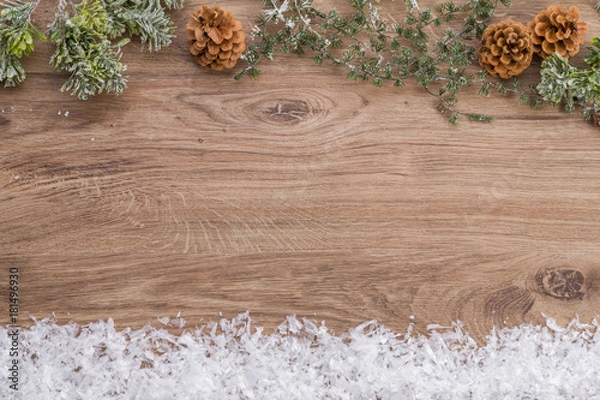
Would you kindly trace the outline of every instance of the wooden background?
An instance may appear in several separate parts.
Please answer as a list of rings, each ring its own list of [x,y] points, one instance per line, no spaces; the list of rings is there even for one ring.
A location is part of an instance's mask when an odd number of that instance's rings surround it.
[[[347,82],[343,68],[314,65],[308,58],[279,57],[262,65],[264,73],[258,80],[232,78],[243,66],[224,73],[209,73],[193,63],[185,41],[184,24],[201,2],[191,0],[184,10],[173,13],[178,35],[172,46],[157,53],[140,52],[136,42],[125,47],[123,61],[128,65],[129,87],[122,96],[101,95],[84,102],[58,90],[66,78],[48,65],[53,46],[42,42],[24,63],[29,77],[20,87],[0,90],[0,273],[2,298],[7,299],[9,267],[20,268],[20,324],[29,325],[25,311],[37,318],[55,315],[58,321],[84,323],[113,317],[118,328],[137,327],[180,312],[190,327],[223,316],[229,318],[247,310],[268,331],[292,314],[324,322],[336,335],[370,318],[403,332],[411,321],[420,333],[429,324],[461,320],[474,337],[484,338],[493,326],[512,326],[525,322],[543,323],[542,312],[565,323],[578,314],[584,322],[600,314],[600,130],[576,116],[565,115],[550,106],[538,111],[519,105],[514,97],[477,98],[475,89],[462,95],[462,108],[494,115],[494,124],[463,123],[454,128],[434,110],[435,101],[417,87],[375,89],[368,84]],[[515,1],[512,8],[500,9],[493,22],[507,17],[526,22],[546,6],[571,2]],[[249,33],[261,1],[214,1],[235,13]],[[590,28],[586,41],[600,32],[593,1],[576,1]],[[35,24],[42,28],[53,19],[56,1],[44,1],[34,13]],[[391,16],[402,17],[403,2],[383,2]],[[315,2],[324,9],[344,7],[344,0]],[[537,80],[539,61],[523,77],[528,83]],[[2,312],[0,323],[8,324],[8,312]]]

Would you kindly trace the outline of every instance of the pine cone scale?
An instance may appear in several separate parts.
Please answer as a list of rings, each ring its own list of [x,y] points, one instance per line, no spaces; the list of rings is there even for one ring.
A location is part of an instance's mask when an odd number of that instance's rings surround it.
[[[225,52],[228,52],[232,50],[233,48],[233,43],[230,41],[225,41],[221,46],[221,50]]]
[[[199,21],[195,19],[192,19],[186,23],[186,30],[189,31],[194,31],[197,29],[202,30],[202,26]]]
[[[191,30],[187,30],[186,28],[186,40],[190,41],[195,40],[195,32]]]
[[[504,53],[500,58],[500,63],[507,65],[513,60],[512,56],[506,53]]]
[[[241,57],[242,53],[233,53],[230,58],[230,60],[235,61],[236,61]]]
[[[520,53],[516,53],[516,54],[511,55],[512,59],[517,63],[522,62],[525,56],[526,55],[524,55]]]
[[[550,24],[545,22],[538,23],[540,24],[535,25],[534,30],[535,34],[539,36],[544,37],[549,30],[551,25]]]
[[[551,30],[544,34],[545,39],[549,42],[551,43],[555,43],[559,41],[564,39],[563,35],[561,33],[555,32]]]
[[[241,42],[243,43],[235,43],[233,44],[233,48],[234,56],[238,57],[235,59],[239,59],[243,53],[244,50],[245,52],[246,47],[245,43]]]
[[[189,46],[189,50],[192,55],[196,56],[200,54],[202,50],[198,50],[195,45],[196,44],[193,44]]]
[[[223,37],[220,32],[216,29],[210,29],[207,33],[208,37],[217,45],[222,43],[223,39]]]
[[[241,31],[242,31],[243,27],[240,21],[236,20],[234,20],[232,24],[232,32]]]

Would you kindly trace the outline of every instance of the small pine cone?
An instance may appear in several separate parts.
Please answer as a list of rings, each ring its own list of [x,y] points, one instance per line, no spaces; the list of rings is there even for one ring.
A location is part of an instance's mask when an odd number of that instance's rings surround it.
[[[213,7],[203,5],[193,13],[191,19],[186,25],[186,37],[190,42],[189,50],[194,57],[195,61],[206,69],[220,71],[227,68],[233,68],[246,49],[245,38],[242,25],[231,12],[224,10],[217,6]]]
[[[478,54],[478,58],[480,66],[485,69],[490,75],[504,79],[508,79],[518,75],[524,71],[531,63],[533,56],[533,43],[529,30],[522,24],[509,19],[489,26],[484,32]]]
[[[544,58],[555,52],[566,58],[568,58],[578,53],[581,45],[584,41],[584,37],[588,30],[588,26],[585,22],[581,21],[579,11],[576,6],[572,6],[567,10],[559,6],[551,6],[539,13],[533,20],[528,23],[527,27],[531,31],[534,45],[534,52]]]

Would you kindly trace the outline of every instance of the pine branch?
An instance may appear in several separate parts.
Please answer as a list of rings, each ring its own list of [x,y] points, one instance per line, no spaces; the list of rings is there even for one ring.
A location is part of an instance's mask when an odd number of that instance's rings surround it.
[[[34,36],[41,40],[46,40],[45,36],[32,25],[31,20],[31,15],[39,3],[39,0],[36,2],[24,2],[20,0],[8,0],[0,4],[1,9],[0,14],[0,82],[4,82],[4,87],[13,87],[25,80],[26,74],[19,59],[25,56],[29,56],[34,49]]]
[[[66,8],[66,1],[61,0],[56,17],[49,29],[49,37],[57,46],[50,62],[58,71],[68,72],[70,75],[60,91],[70,91],[80,99],[85,100],[90,96],[105,92],[112,92],[118,95],[126,88],[126,78],[123,74],[127,67],[120,63],[121,53],[121,48],[127,41],[122,41],[113,45],[107,36],[108,24],[108,19],[106,11],[101,0],[84,0],[79,4],[71,6],[71,13]]]
[[[581,107],[584,118],[588,119],[600,112],[600,38],[594,36],[588,49],[590,53],[585,58],[586,67],[577,67],[570,65],[569,61],[556,53],[549,56],[542,62],[541,73],[541,81],[535,88],[543,100],[555,106],[561,106],[566,113],[573,113],[577,107]]]
[[[127,87],[124,73],[126,66],[121,63],[121,49],[130,39],[117,40],[124,35],[139,36],[143,47],[146,43],[150,51],[156,51],[171,44],[175,28],[165,10],[182,9],[185,0],[83,0],[77,4],[67,0],[60,0],[57,13],[47,32],[56,49],[50,61],[56,70],[70,74],[60,91],[70,91],[82,100],[103,92],[119,94]],[[34,48],[34,36],[46,41],[46,36],[36,29],[30,21],[31,14],[39,2],[25,2],[21,0],[7,0],[0,4],[0,80],[7,87],[21,83],[25,78],[25,72],[19,59],[23,56],[28,56]]]
[[[136,2],[140,4],[143,8],[148,8],[152,7],[155,8],[162,7],[164,3],[164,8],[171,10],[178,10],[182,9],[186,0],[136,0]]]
[[[377,6],[378,0],[347,0],[355,13],[347,17],[334,10],[325,13],[313,7],[313,0],[266,0],[266,10],[256,20],[253,37],[257,43],[249,46],[244,56],[249,65],[235,78],[240,79],[246,73],[256,78],[261,72],[257,65],[263,59],[273,59],[276,52],[300,54],[310,52],[317,63],[329,62],[347,68],[349,79],[371,82],[374,86],[381,87],[388,81],[395,87],[402,87],[406,79],[412,79],[428,93],[439,100],[437,110],[448,115],[450,123],[457,124],[459,115],[466,115],[470,120],[488,121],[492,118],[478,114],[460,112],[456,107],[460,90],[472,84],[484,85],[485,78],[468,72],[475,59],[477,49],[469,41],[480,39],[486,27],[486,21],[493,16],[499,5],[510,6],[510,0],[468,0],[461,4],[456,4],[450,1],[439,4],[433,8],[421,9],[416,0],[406,1],[407,15],[401,23],[391,23],[380,17]],[[458,30],[448,23],[460,19],[464,22]],[[437,40],[431,39],[432,29],[436,34]]]
[[[113,42],[126,34],[140,37],[142,48],[146,43],[151,51],[156,51],[171,44],[174,28],[169,16],[165,12],[165,8],[181,8],[184,0],[164,0],[164,8],[160,0],[84,0],[77,4],[70,3],[70,12],[67,8],[67,0],[61,0],[55,19],[49,29],[49,36],[57,47],[51,59],[51,64],[59,71],[68,72],[70,75],[60,91],[70,91],[79,98],[85,100],[91,96],[105,92],[119,94],[127,87],[127,77],[123,74],[127,67],[121,63],[121,49],[130,39],[123,39],[115,43]]]
[[[139,36],[142,44],[142,49],[147,43],[149,51],[157,51],[171,44],[175,28],[170,18],[165,12],[165,8],[181,8],[183,5],[183,0],[177,0],[165,1],[165,7],[163,7],[160,0],[102,0],[109,17],[109,35],[112,39],[120,37],[125,34],[132,36]]]

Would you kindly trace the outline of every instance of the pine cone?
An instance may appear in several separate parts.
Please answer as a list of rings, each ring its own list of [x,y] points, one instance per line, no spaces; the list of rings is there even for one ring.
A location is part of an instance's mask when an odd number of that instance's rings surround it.
[[[533,55],[533,43],[529,30],[522,24],[509,19],[489,26],[484,32],[480,47],[478,53],[478,58],[480,66],[488,71],[490,75],[506,79],[516,76],[523,72],[531,63]]]
[[[196,62],[209,70],[221,71],[226,68],[233,68],[246,49],[245,38],[242,25],[231,12],[224,10],[217,6],[213,7],[203,5],[193,13],[191,19],[186,25],[186,36],[190,43],[189,49]]]
[[[539,13],[527,26],[531,31],[534,45],[534,52],[545,58],[549,55],[555,52],[566,58],[574,55],[579,52],[580,46],[584,41],[584,37],[588,30],[588,26],[585,22],[581,21],[579,11],[576,6],[571,6],[568,11],[559,6],[551,6]]]

